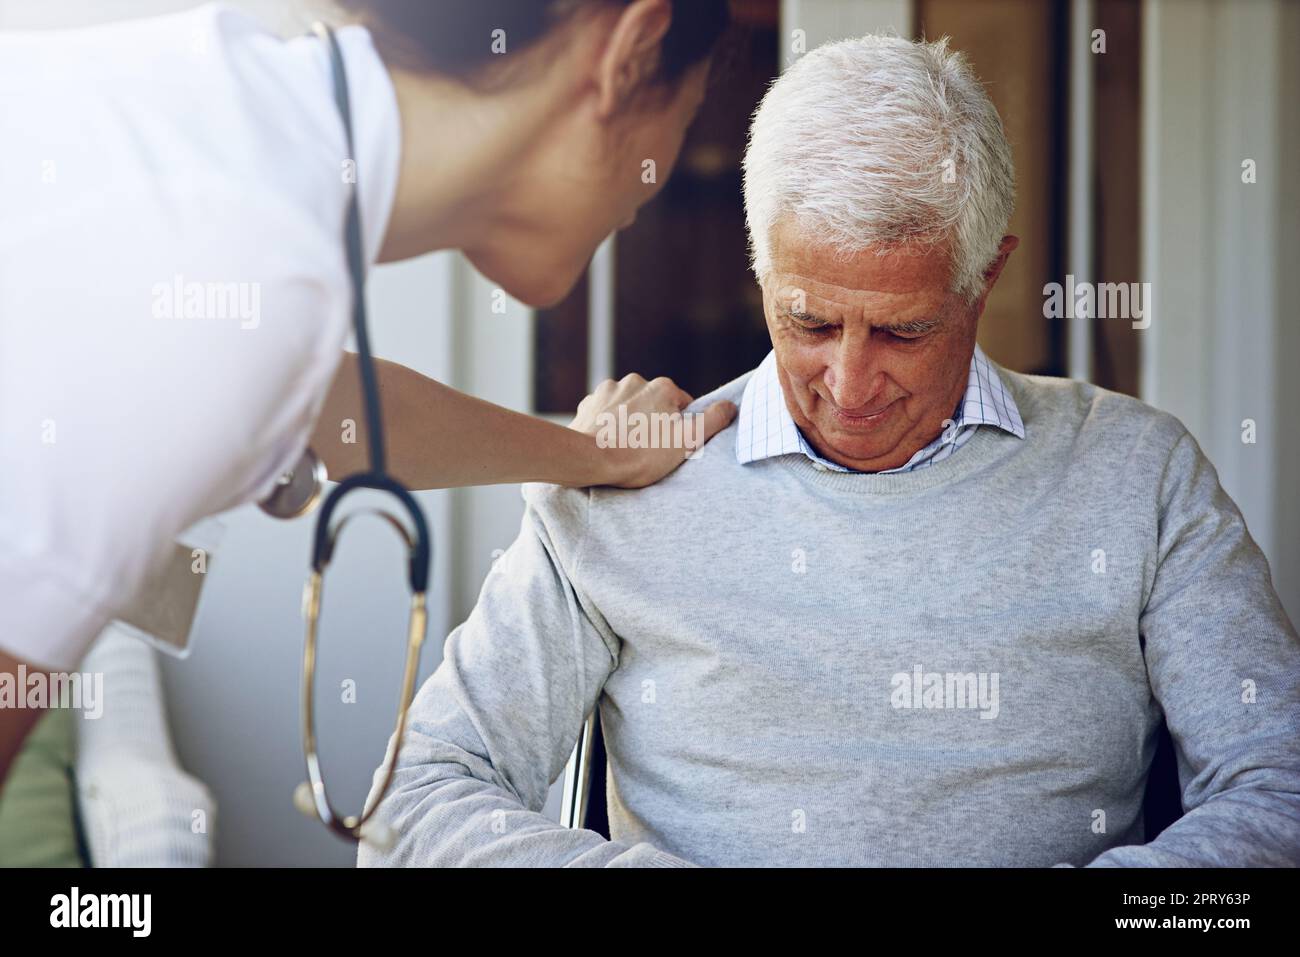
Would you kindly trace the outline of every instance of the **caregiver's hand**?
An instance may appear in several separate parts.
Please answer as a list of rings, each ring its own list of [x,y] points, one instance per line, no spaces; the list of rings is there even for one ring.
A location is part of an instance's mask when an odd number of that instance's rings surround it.
[[[682,414],[693,398],[665,376],[649,381],[636,374],[631,374],[618,381],[606,380],[581,402],[570,428],[594,436],[606,463],[607,474],[603,484],[626,488],[640,488],[657,482],[681,465],[690,453],[704,444],[734,419],[737,407],[729,401],[716,402],[701,413]]]

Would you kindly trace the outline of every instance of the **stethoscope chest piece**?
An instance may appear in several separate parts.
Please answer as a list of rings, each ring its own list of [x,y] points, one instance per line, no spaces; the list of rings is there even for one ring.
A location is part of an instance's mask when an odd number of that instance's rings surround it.
[[[269,496],[259,503],[260,508],[270,516],[280,519],[293,519],[308,514],[319,503],[327,476],[325,466],[312,449],[308,448],[290,471],[281,476],[278,484]]]

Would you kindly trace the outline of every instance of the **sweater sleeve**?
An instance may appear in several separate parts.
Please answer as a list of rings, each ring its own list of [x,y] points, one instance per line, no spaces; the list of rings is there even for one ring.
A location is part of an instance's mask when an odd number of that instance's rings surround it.
[[[596,611],[589,613],[565,569],[557,543],[575,538],[573,525],[585,523],[589,494],[552,490],[541,494],[561,505],[544,519],[530,503],[517,540],[493,565],[471,616],[447,638],[443,662],[416,695],[394,778],[376,814],[396,833],[387,850],[363,842],[358,853],[359,866],[690,866],[647,843],[630,844],[608,841],[594,831],[569,829],[541,814],[551,782],[560,775],[609,674],[618,665],[619,641]]]
[[[1162,706],[1177,754],[1184,815],[1147,845],[1115,847],[1096,858],[1090,866],[1292,866],[1300,864],[1300,640],[1273,587],[1267,560],[1251,537],[1239,510],[1220,485],[1216,471],[1185,428],[1170,454],[1161,484],[1156,573],[1139,625],[1153,695]]]

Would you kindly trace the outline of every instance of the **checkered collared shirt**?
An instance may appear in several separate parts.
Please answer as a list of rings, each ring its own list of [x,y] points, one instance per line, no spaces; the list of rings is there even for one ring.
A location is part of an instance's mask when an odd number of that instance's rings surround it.
[[[809,445],[788,411],[778,378],[774,351],[769,353],[747,383],[742,398],[738,418],[736,457],[741,464],[786,454],[803,454],[820,468],[843,472],[858,471],[824,459]],[[946,429],[928,445],[917,452],[903,465],[877,474],[912,471],[944,460],[965,444],[980,425],[993,425],[1024,439],[1024,426],[1014,400],[977,344],[973,352],[965,397],[958,403],[953,418],[955,427]]]

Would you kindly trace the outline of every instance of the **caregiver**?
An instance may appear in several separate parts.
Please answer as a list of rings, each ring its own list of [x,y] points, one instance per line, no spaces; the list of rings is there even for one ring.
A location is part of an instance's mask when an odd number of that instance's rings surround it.
[[[179,14],[72,31],[0,33],[0,525],[0,672],[71,670],[103,627],[135,596],[179,533],[203,517],[264,498],[318,430],[320,455],[334,477],[357,468],[366,444],[337,441],[343,418],[362,422],[355,358],[344,355],[352,299],[342,237],[352,183],[359,198],[365,266],[456,248],[504,292],[530,306],[554,304],[574,285],[599,242],[632,219],[658,187],[641,179],[646,159],[665,182],[704,93],[711,52],[728,19],[724,0],[342,0],[357,22],[336,32],[352,95],[354,147],[350,152],[331,87],[330,50],[315,36],[284,41],[232,6],[211,4]],[[635,486],[656,482],[684,460],[680,449],[601,449],[593,437],[601,410],[677,413],[692,399],[665,378],[601,384],[569,429],[476,400],[392,363],[378,365],[392,475],[415,488],[528,481]],[[157,293],[183,284],[241,291],[260,311],[255,323],[159,303]],[[0,781],[38,712],[0,708]],[[729,423],[735,409],[726,403],[706,410],[705,438]]]

